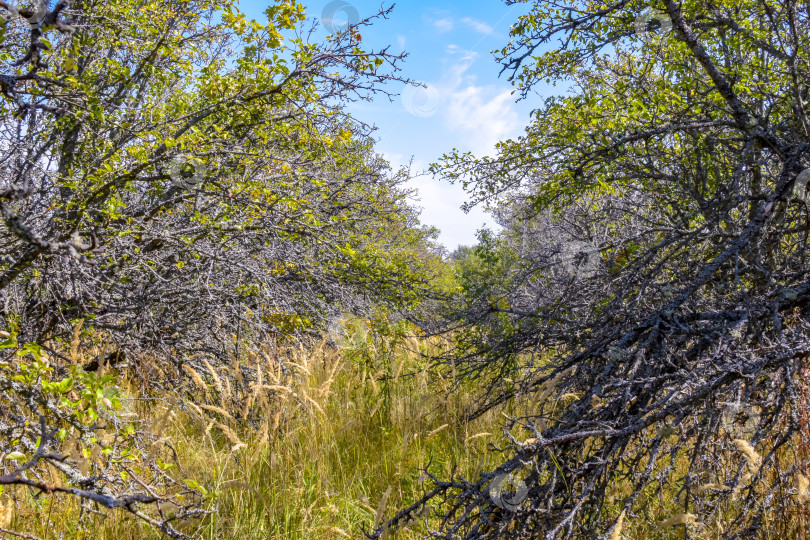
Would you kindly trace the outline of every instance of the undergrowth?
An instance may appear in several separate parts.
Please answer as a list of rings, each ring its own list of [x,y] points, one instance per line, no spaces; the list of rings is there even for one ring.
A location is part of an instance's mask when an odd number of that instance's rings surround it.
[[[146,453],[164,456],[166,472],[202,493],[210,513],[204,518],[174,525],[190,536],[208,539],[307,539],[360,538],[391,515],[393,508],[401,508],[421,496],[426,488],[424,468],[439,477],[477,478],[480,470],[491,470],[497,463],[497,446],[503,442],[502,415],[518,415],[514,402],[467,423],[464,415],[477,395],[475,386],[453,380],[453,373],[432,369],[429,357],[438,355],[447,345],[442,339],[405,337],[378,339],[360,323],[351,331],[307,346],[267,347],[264,354],[234,361],[232,366],[198,370],[185,365],[187,387],[178,389],[174,397],[157,390],[160,382],[144,380],[144,369],[119,373],[121,399],[127,414],[138,418],[137,429],[151,432],[155,444]],[[54,494],[39,494],[20,487],[7,489],[0,497],[0,531],[24,531],[31,538],[159,538],[161,534],[140,520],[120,512],[106,512]],[[722,537],[722,519],[708,525],[679,509],[678,485],[673,485],[671,498],[642,498],[634,515],[625,517],[619,538],[682,538],[685,526],[700,538]],[[422,538],[433,516],[429,508],[422,520],[390,536],[405,539]],[[805,483],[781,495],[786,499],[810,502],[810,489]],[[799,536],[808,524],[807,511],[800,510],[790,517]],[[782,458],[785,467],[806,459],[807,455]],[[621,500],[623,487],[616,484],[612,498]],[[570,395],[556,398],[563,409]],[[729,467],[741,457],[729,454]],[[775,512],[772,519],[786,519]],[[533,400],[519,401],[525,407]]]

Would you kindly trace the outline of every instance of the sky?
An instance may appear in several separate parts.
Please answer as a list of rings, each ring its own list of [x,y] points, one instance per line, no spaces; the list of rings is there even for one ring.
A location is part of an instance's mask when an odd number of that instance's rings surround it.
[[[517,97],[490,51],[507,45],[509,29],[526,5],[507,6],[500,0],[451,0],[427,2],[410,0],[398,2],[387,20],[382,19],[362,31],[364,45],[378,48],[389,44],[394,52],[408,52],[400,75],[425,83],[427,88],[391,86],[390,90],[401,94],[392,102],[383,96],[371,102],[359,102],[349,105],[349,111],[357,118],[376,126],[377,151],[384,155],[395,168],[412,160],[412,173],[419,173],[453,149],[472,152],[476,155],[493,155],[496,142],[519,135],[528,121],[531,110],[539,106],[541,97],[537,95],[517,103]],[[413,205],[423,208],[420,218],[422,223],[440,228],[439,241],[451,251],[459,245],[476,244],[476,232],[483,226],[498,230],[492,219],[481,207],[465,213],[460,208],[467,198],[461,187],[427,174],[419,174],[408,184],[419,192]],[[308,15],[321,22],[321,37],[349,22],[368,17],[380,10],[380,0],[305,0]],[[242,7],[248,15],[260,19],[268,0],[242,0]]]

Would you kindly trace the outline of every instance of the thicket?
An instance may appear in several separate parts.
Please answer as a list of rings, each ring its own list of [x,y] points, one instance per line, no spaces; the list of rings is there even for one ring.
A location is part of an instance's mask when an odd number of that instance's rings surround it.
[[[545,100],[520,138],[500,143],[496,157],[480,158],[458,152],[448,154],[433,170],[468,187],[475,202],[490,203],[505,229],[499,236],[484,234],[478,247],[462,255],[461,292],[447,308],[448,324],[458,331],[457,348],[445,359],[459,375],[479,381],[481,394],[471,418],[513,399],[530,400],[534,410],[507,421],[510,443],[501,465],[477,478],[437,478],[433,489],[394,519],[391,526],[433,500],[443,500],[445,519],[435,533],[445,538],[618,538],[626,524],[641,517],[653,498],[675,500],[679,509],[663,524],[681,527],[684,536],[731,538],[807,536],[807,494],[809,326],[807,182],[810,178],[810,124],[807,107],[810,96],[810,15],[807,4],[790,0],[713,2],[620,0],[614,3],[537,1],[512,27],[510,43],[497,54],[505,72],[527,99],[542,82],[563,81],[571,92]],[[485,493],[503,474],[522,475],[528,490],[522,503],[501,509]],[[554,409],[554,395],[569,395],[574,400],[564,411]],[[783,519],[768,517],[775,508]]]
[[[192,399],[178,399],[161,391],[145,401],[143,384],[162,383],[125,371],[116,381],[124,414],[140,438],[159,442],[148,450],[163,463],[166,473],[193,487],[207,513],[196,519],[171,521],[177,532],[191,537],[215,540],[232,538],[323,539],[357,538],[383,521],[394,508],[420,495],[426,479],[420,470],[425,467],[448,474],[456,468],[470,475],[493,462],[484,448],[500,434],[483,428],[498,425],[498,412],[469,424],[462,420],[473,393],[454,390],[454,380],[433,374],[426,356],[439,353],[448,344],[439,338],[414,339],[404,326],[377,322],[378,332],[370,332],[365,320],[345,320],[341,331],[318,341],[274,347],[267,344],[260,351],[243,359],[242,367],[261,372],[261,386],[228,386],[236,370],[231,364],[188,374],[179,390]],[[162,538],[161,531],[127,512],[111,512],[73,498],[8,487],[0,499],[0,528],[44,538]],[[398,537],[417,539],[426,530],[422,520]],[[99,466],[103,453],[87,457],[88,467]],[[55,483],[59,471],[44,471],[43,479]],[[142,511],[151,517],[156,509],[144,504]],[[137,467],[141,459],[133,455],[128,467]],[[99,434],[106,439],[116,435],[111,429]],[[244,399],[255,402],[259,415]]]
[[[197,481],[171,472],[174,451],[161,434],[143,431],[127,406],[111,368],[129,373],[140,392],[135,399],[187,399],[183,381],[209,375],[225,387],[246,420],[263,413],[254,391],[276,403],[285,395],[245,361],[269,344],[319,333],[341,313],[367,314],[416,308],[438,269],[432,230],[419,226],[402,184],[407,174],[392,169],[373,150],[370,127],[348,116],[344,104],[384,91],[383,83],[398,79],[400,55],[362,49],[360,29],[369,21],[315,43],[302,4],[284,0],[269,5],[264,23],[247,20],[234,3],[204,0],[110,1],[60,0],[53,5],[39,0],[23,7],[3,2],[0,119],[0,320],[4,329],[0,345],[0,486],[27,486],[35,492],[78,496],[89,513],[100,507],[128,510],[170,536],[182,537],[177,524],[209,513]],[[217,378],[217,370],[226,365],[234,368]]]
[[[571,91],[545,100],[520,138],[502,142],[491,159],[450,152],[433,171],[468,188],[471,204],[487,203],[504,228],[443,261],[432,230],[421,227],[407,202],[406,171],[393,171],[374,151],[370,127],[345,113],[345,103],[385,92],[399,76],[401,55],[362,49],[362,31],[372,18],[315,43],[301,4],[279,0],[266,9],[267,22],[247,21],[232,1],[60,1],[24,9],[2,2],[0,170],[0,406],[0,525],[47,535],[58,520],[85,534],[231,537],[269,534],[279,537],[425,535],[444,538],[797,537],[808,532],[808,341],[807,184],[810,179],[809,7],[794,0],[713,2],[535,2],[511,29],[512,41],[496,56],[525,99],[544,81],[563,81]],[[110,521],[97,516],[104,509],[120,509]],[[502,493],[505,477],[517,488]]]

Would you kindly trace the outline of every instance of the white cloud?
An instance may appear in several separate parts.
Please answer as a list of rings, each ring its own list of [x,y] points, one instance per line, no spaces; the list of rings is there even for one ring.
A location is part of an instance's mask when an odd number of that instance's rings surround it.
[[[469,17],[462,18],[462,22],[475,30],[475,31],[485,35],[489,34],[493,31],[492,27],[484,22],[473,19]]]
[[[484,224],[491,229],[500,229],[483,209],[478,207],[465,214],[460,207],[469,199],[460,185],[453,185],[435,178],[428,174],[420,174],[428,168],[426,162],[415,160],[411,164],[411,173],[417,175],[405,185],[417,191],[412,200],[414,206],[421,209],[420,220],[422,224],[436,227],[440,230],[439,241],[451,251],[460,245],[475,245],[477,241],[476,233]],[[408,165],[409,159],[402,154],[390,152],[382,153],[395,170]]]
[[[383,151],[382,154],[384,158],[388,161],[393,171],[398,171],[401,167],[409,165],[403,154]]]
[[[469,150],[478,155],[492,155],[496,142],[518,135],[523,125],[515,106],[515,99],[508,87],[492,85],[477,85],[477,77],[468,74],[469,69],[477,57],[476,53],[452,45],[447,48],[448,53],[459,56],[458,60],[447,72],[446,80],[438,87],[442,95],[442,119],[446,127],[458,135],[464,150]]]
[[[494,223],[492,217],[486,214],[483,209],[477,207],[466,214],[459,208],[469,199],[461,186],[438,180],[429,175],[422,175],[411,180],[408,185],[417,189],[419,194],[416,206],[421,207],[423,211],[420,217],[422,223],[437,227],[440,231],[439,241],[451,251],[460,245],[472,245],[477,244],[476,231],[485,225],[490,228],[499,229]]]
[[[441,19],[435,20],[432,23],[433,25],[439,32],[444,33],[453,30],[454,26],[454,22],[452,18],[445,18]]]
[[[396,125],[381,135],[383,140],[396,141],[390,148],[394,152],[383,152],[394,167],[408,164],[408,153],[413,152],[417,158],[412,164],[411,174],[418,174],[426,169],[428,162],[438,160],[441,154],[455,147],[461,151],[471,151],[475,156],[493,155],[496,142],[521,134],[523,123],[511,87],[506,83],[482,84],[473,68],[479,54],[449,43],[444,50],[444,76],[438,80],[425,81],[438,91],[438,104],[436,114],[428,118],[406,114]],[[459,184],[454,185],[429,175],[416,176],[406,185],[419,191],[412,204],[423,209],[420,218],[422,223],[440,228],[439,241],[452,251],[459,245],[473,245],[477,243],[476,232],[484,225],[494,230],[499,230],[492,217],[478,206],[466,214],[459,208],[470,199]]]
[[[461,55],[460,59],[456,62],[449,72],[452,77],[457,77],[467,70],[472,62],[476,59],[478,55],[476,52],[464,49],[455,44],[449,44],[444,51],[449,55]]]
[[[522,125],[518,115],[514,108],[514,97],[509,90],[480,86],[469,85],[454,92],[449,96],[444,118],[449,128],[458,133],[461,139],[475,155],[492,155],[497,142],[517,134]]]

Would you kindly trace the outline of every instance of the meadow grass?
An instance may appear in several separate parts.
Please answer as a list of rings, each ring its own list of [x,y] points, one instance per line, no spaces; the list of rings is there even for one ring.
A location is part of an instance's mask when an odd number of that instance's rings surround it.
[[[295,380],[280,381],[292,388],[281,416],[267,417],[271,424],[266,435],[260,427],[244,452],[224,455],[211,438],[206,449],[199,445],[200,429],[185,430],[185,449],[202,453],[186,459],[197,467],[207,463],[196,472],[218,491],[219,510],[204,523],[203,538],[355,538],[387,516],[391,510],[421,495],[420,469],[430,465],[431,473],[449,475],[455,466],[458,473],[471,479],[477,467],[487,466],[494,457],[485,448],[493,436],[480,435],[484,426],[497,424],[496,412],[469,425],[463,421],[463,413],[472,396],[462,391],[450,392],[451,382],[430,373],[418,350],[440,345],[411,341],[410,346],[380,355],[373,351],[353,349],[331,351],[322,344],[312,350],[286,351],[298,368]],[[417,537],[406,532],[400,538]]]
[[[453,473],[470,480],[497,465],[502,456],[490,444],[503,445],[502,413],[515,414],[515,403],[491,411],[469,424],[464,415],[477,395],[475,387],[460,383],[432,368],[429,359],[447,346],[441,339],[404,339],[392,345],[365,337],[335,344],[326,339],[311,345],[271,349],[225,366],[187,367],[186,401],[132,399],[128,408],[142,419],[142,427],[156,432],[177,456],[178,467],[170,471],[176,478],[193,479],[205,495],[209,516],[177,526],[189,535],[210,540],[363,538],[362,534],[423,494],[422,468],[444,479]],[[42,538],[159,538],[162,534],[124,512],[81,514],[75,500],[31,493],[20,488],[7,491],[0,501],[0,528],[15,529]],[[701,517],[683,513],[675,484],[670,497],[642,496],[612,538],[683,538],[685,524],[697,538],[720,538],[724,529],[721,513],[714,524],[701,523]],[[799,503],[788,527],[802,539],[809,519]],[[743,441],[737,444],[738,455],[729,457],[729,468],[742,458],[756,461],[756,451]],[[125,375],[120,386],[131,396],[143,395],[143,381]],[[419,523],[390,537],[408,540],[423,537],[425,526]],[[810,503],[809,487],[798,485],[798,497]],[[244,368],[252,370],[253,382],[238,380]],[[618,501],[627,486],[616,485],[611,495]],[[605,507],[605,512],[619,516],[619,503]],[[571,396],[552,397],[563,408]],[[674,470],[676,476],[689,467],[686,461]],[[771,514],[770,520],[786,519],[784,515]],[[796,499],[792,491],[782,497]]]
[[[211,539],[286,538],[358,538],[398,507],[422,495],[421,469],[427,467],[438,476],[453,472],[470,479],[481,469],[495,464],[498,457],[486,448],[500,436],[497,410],[469,424],[462,418],[474,395],[441,375],[431,369],[426,358],[443,346],[439,338],[432,340],[408,339],[394,347],[375,348],[371,339],[352,340],[337,347],[325,340],[308,347],[294,346],[241,360],[260,377],[240,390],[232,381],[235,367],[185,368],[191,397],[186,403],[131,398],[131,407],[147,430],[157,431],[176,453],[179,467],[171,471],[176,478],[193,479],[205,493],[211,515],[197,522],[180,524],[178,528],[195,537]],[[7,490],[0,508],[8,510],[8,520],[0,511],[0,525],[44,538],[158,538],[162,535],[126,513],[112,512],[81,516],[75,499],[46,495],[38,496],[20,488]],[[124,376],[121,386],[127,395],[138,396],[144,383]],[[402,531],[397,538],[418,538],[417,532]]]

